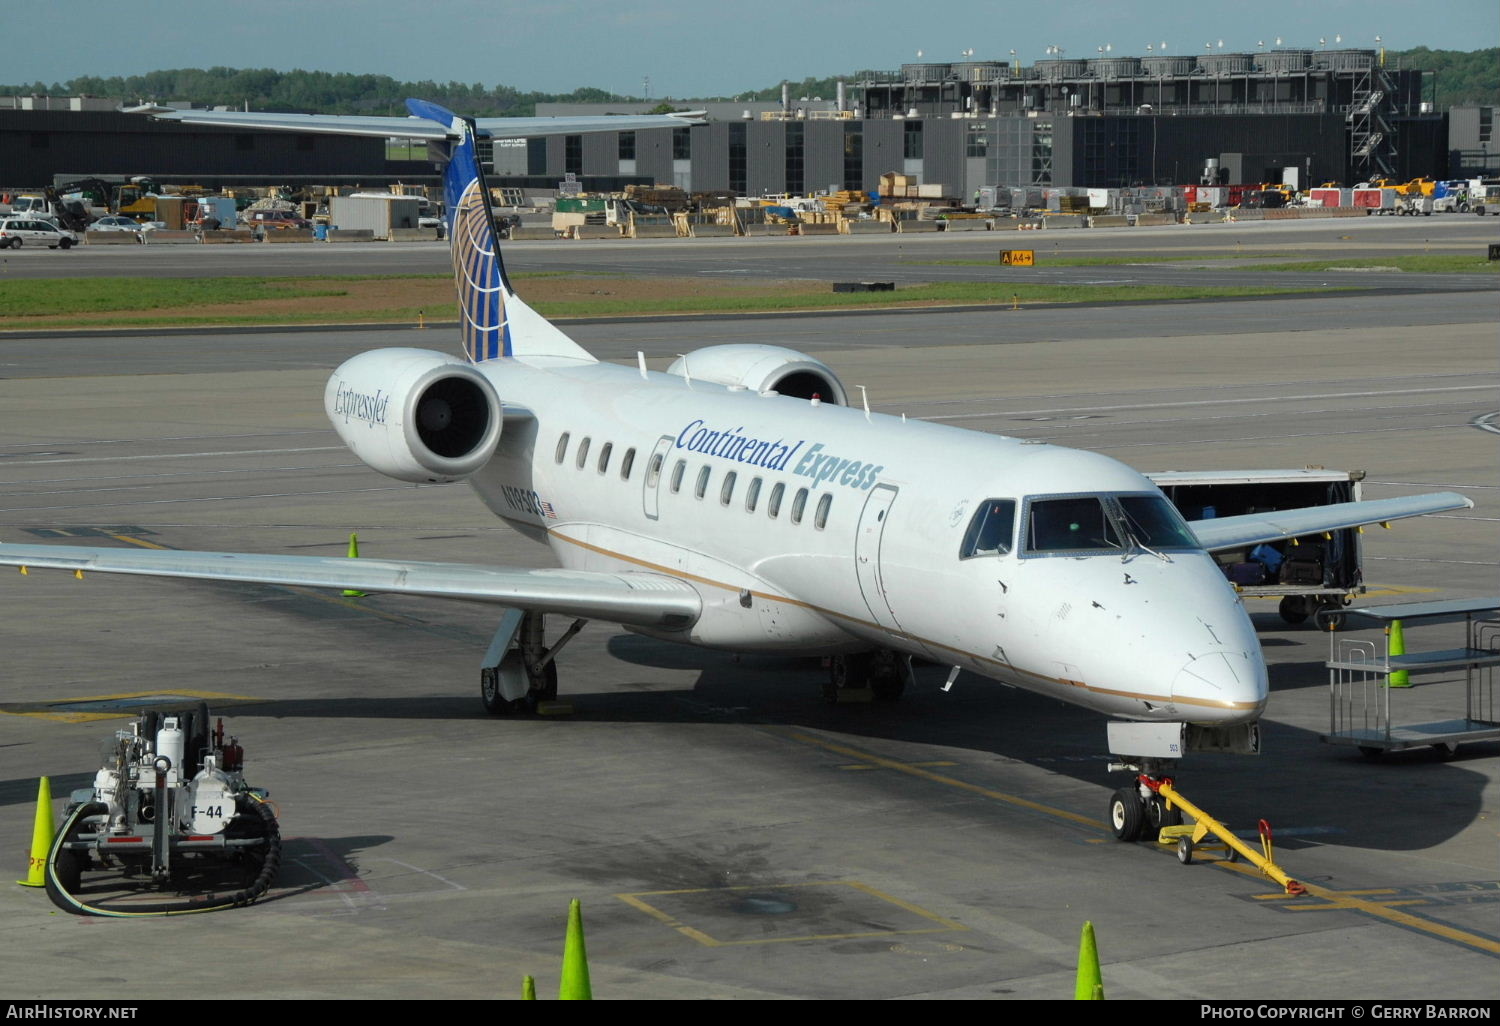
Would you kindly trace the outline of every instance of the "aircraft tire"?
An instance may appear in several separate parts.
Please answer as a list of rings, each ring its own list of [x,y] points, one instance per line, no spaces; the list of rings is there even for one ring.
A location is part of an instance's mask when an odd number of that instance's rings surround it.
[[[1145,817],[1143,805],[1132,788],[1122,788],[1116,790],[1112,795],[1109,807],[1109,823],[1116,839],[1125,842],[1134,842],[1140,838]]]
[[[1180,809],[1174,808],[1168,810],[1166,801],[1159,797],[1154,797],[1145,803],[1145,818],[1146,824],[1153,831],[1159,831],[1161,828],[1182,825],[1182,815]]]
[[[899,700],[903,695],[906,683],[900,666],[893,659],[885,661],[870,677],[869,682],[873,698],[878,701],[891,702]]]
[[[498,668],[486,668],[481,670],[481,700],[485,710],[489,715],[504,716],[515,714],[522,703],[506,699],[503,695],[500,688]]]
[[[871,653],[856,653],[848,655],[835,655],[830,659],[828,680],[823,687],[823,697],[828,704],[834,705],[838,704],[840,692],[847,689],[861,689],[871,686]]]

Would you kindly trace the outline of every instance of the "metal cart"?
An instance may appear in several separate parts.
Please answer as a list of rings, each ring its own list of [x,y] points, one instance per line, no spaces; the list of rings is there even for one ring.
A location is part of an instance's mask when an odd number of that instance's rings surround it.
[[[1330,728],[1320,739],[1327,743],[1357,747],[1366,757],[1377,758],[1387,752],[1427,746],[1451,755],[1460,743],[1500,739],[1500,708],[1495,701],[1494,672],[1500,661],[1500,600],[1494,597],[1349,608],[1345,616],[1374,622],[1383,628],[1384,642],[1343,637],[1336,630],[1330,631],[1329,679],[1330,697]],[[1403,670],[1412,675],[1463,669],[1465,698],[1462,716],[1426,723],[1398,724],[1393,721],[1392,699],[1391,675]],[[1408,629],[1442,623],[1463,622],[1465,643],[1463,648],[1392,654],[1392,622],[1401,620],[1403,637]]]

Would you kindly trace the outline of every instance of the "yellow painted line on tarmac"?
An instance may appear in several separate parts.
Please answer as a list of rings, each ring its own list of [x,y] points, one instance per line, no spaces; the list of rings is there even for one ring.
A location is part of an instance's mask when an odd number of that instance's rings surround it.
[[[922,907],[877,890],[857,881],[818,881],[792,884],[746,885],[724,888],[699,888],[615,894],[615,897],[699,943],[709,947],[748,946],[814,940],[838,940],[957,931],[968,931],[969,927],[941,916]],[[676,917],[643,899],[741,891],[780,891],[815,887],[820,888],[838,887],[851,889],[902,909],[936,925],[930,927],[768,937],[749,940],[721,940],[683,922]]]
[[[855,763],[839,766],[838,769],[849,771],[865,771],[881,769],[882,767],[868,763]],[[942,767],[952,767],[958,764],[952,761],[932,761],[907,764],[913,767],[923,768]]]
[[[767,729],[793,740],[867,763],[874,767],[893,770],[949,787],[977,794],[991,799],[1077,823],[1095,830],[1101,829],[1097,818],[1088,817],[1022,798],[1016,795],[977,785],[925,769],[915,764],[909,764],[843,745],[797,731],[783,730],[773,727]]]
[[[769,731],[796,741],[935,783],[1042,813],[1099,831],[1105,828],[1100,820],[1049,806],[1000,791],[984,787],[797,731],[768,727]],[[1449,941],[1483,953],[1500,956],[1500,941],[1407,913],[1391,906],[1408,902],[1384,903],[1361,896],[1367,893],[1391,893],[1387,890],[1368,892],[1352,891],[1342,892],[1303,882],[1307,894],[1328,903],[1328,908],[1359,912],[1401,927]],[[1259,870],[1248,864],[1217,859],[1204,863],[1258,880],[1264,879]],[[1293,900],[1284,894],[1261,896],[1266,900]],[[1152,845],[1168,855],[1175,850],[1170,846]],[[1284,908],[1325,908],[1321,906],[1289,905]]]
[[[128,535],[109,533],[108,537],[140,547],[157,550],[169,551],[168,547]]]
[[[111,719],[134,718],[144,710],[158,706],[167,706],[188,701],[203,700],[241,702],[260,701],[250,696],[195,690],[173,689],[78,697],[39,702],[13,703],[0,704],[0,714],[30,717],[66,723],[80,723]],[[133,699],[160,699],[114,710],[69,711],[63,707],[73,704],[113,702]]]
[[[1409,914],[1391,906],[1418,902],[1395,902],[1385,903],[1362,896],[1370,894],[1392,893],[1390,889],[1367,891],[1339,891],[1304,882],[1307,896],[1318,898],[1330,904],[1323,906],[1288,904],[1282,907],[1287,910],[1331,908],[1337,910],[1356,911],[1401,927],[1449,941],[1486,954],[1500,956],[1500,940],[1472,933],[1429,919]],[[1255,868],[1243,863],[1215,860],[1209,864],[1259,880],[1262,876]],[[1257,900],[1294,902],[1293,898],[1282,892],[1255,896]]]

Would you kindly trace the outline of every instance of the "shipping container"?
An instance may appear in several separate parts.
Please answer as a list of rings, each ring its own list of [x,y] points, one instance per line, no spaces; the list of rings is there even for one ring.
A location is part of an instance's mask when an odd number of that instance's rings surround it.
[[[413,229],[418,228],[422,201],[418,196],[366,195],[336,196],[330,198],[331,226],[341,229],[370,229],[375,239],[389,239],[392,229],[404,228]]]

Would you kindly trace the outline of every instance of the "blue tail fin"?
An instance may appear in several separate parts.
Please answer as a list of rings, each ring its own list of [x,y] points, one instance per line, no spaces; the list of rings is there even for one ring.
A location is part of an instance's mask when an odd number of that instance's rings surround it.
[[[451,126],[457,138],[450,138],[443,176],[448,233],[455,274],[464,351],[472,362],[524,355],[551,355],[593,360],[588,353],[517,298],[504,270],[484,178],[477,159],[473,125],[441,107],[425,100],[407,99],[407,108],[413,115]]]

